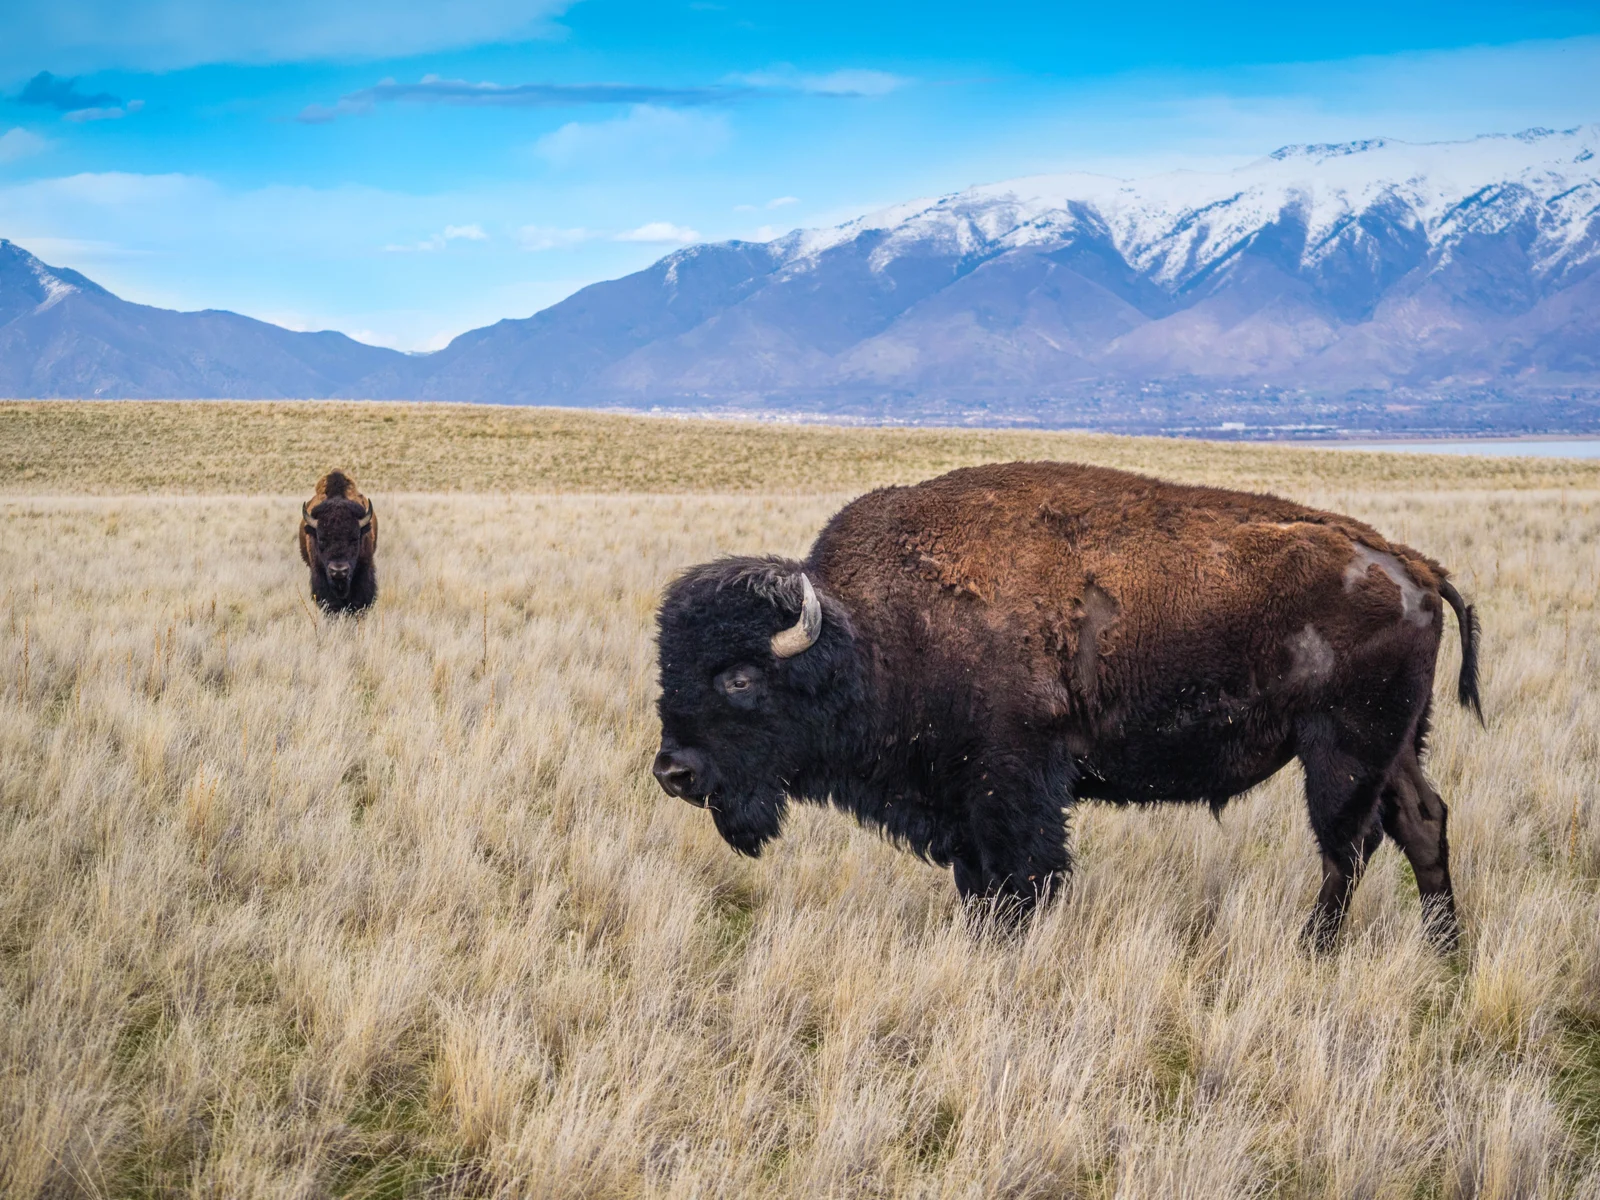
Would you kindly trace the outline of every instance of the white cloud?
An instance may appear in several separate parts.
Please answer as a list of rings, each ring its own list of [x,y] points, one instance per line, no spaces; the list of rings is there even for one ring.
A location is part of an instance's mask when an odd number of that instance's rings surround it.
[[[516,237],[520,246],[527,251],[540,251],[573,246],[592,239],[599,235],[583,228],[561,228],[526,224],[517,230]]]
[[[131,206],[150,205],[191,204],[215,198],[221,191],[212,182],[201,177],[178,173],[160,174],[113,172],[84,173],[44,180],[21,186],[12,194],[37,196],[43,204],[54,207],[65,205],[82,206],[100,209],[121,209]]]
[[[302,109],[296,120],[306,124],[324,124],[345,116],[372,113],[379,104],[399,101],[465,107],[501,108],[639,104],[674,105],[701,105],[735,98],[736,90],[720,86],[663,87],[658,85],[615,83],[559,83],[539,82],[512,84],[444,78],[430,73],[416,83],[402,83],[390,77],[373,86],[345,94],[333,105],[313,103]]]
[[[475,0],[471,3],[438,3],[433,0],[277,0],[273,3],[218,3],[214,0],[55,0],[32,2],[0,3],[0,71],[18,75],[48,61],[53,70],[70,73],[118,68],[161,71],[209,63],[262,63],[357,57],[385,58],[483,44],[560,36],[560,27],[552,24],[572,0]]]
[[[742,204],[734,206],[733,211],[738,212],[755,212],[761,209],[772,210],[800,203],[799,197],[785,195],[767,201],[764,205]]]
[[[641,159],[657,162],[710,157],[724,146],[729,138],[727,119],[721,114],[663,108],[641,103],[622,116],[597,122],[570,122],[539,139],[534,150],[553,166],[566,167],[585,162],[619,165],[637,164]]]
[[[806,74],[785,63],[768,69],[733,76],[736,81],[758,88],[797,91],[817,95],[840,96],[878,96],[885,95],[909,84],[910,79],[886,72],[866,69],[846,69],[823,74]]]
[[[384,252],[431,252],[445,249],[449,242],[459,240],[483,241],[488,239],[488,235],[477,223],[463,226],[446,225],[442,232],[436,233],[421,241],[414,243],[390,243],[383,246]]]
[[[701,235],[695,230],[664,221],[648,223],[636,229],[615,235],[613,240],[623,242],[688,244],[701,240]]]
[[[310,103],[295,118],[306,124],[325,124],[347,116],[370,114],[382,103],[403,102],[471,107],[504,108],[626,104],[675,108],[741,101],[763,93],[797,93],[827,96],[879,96],[909,83],[902,77],[875,70],[845,70],[819,75],[803,74],[786,65],[769,70],[729,76],[720,84],[667,86],[658,84],[607,82],[556,83],[547,81],[508,83],[446,78],[430,72],[414,83],[385,78],[376,84],[343,94],[336,103]]]
[[[118,106],[112,107],[92,107],[74,110],[63,114],[63,119],[75,123],[93,122],[104,120],[121,120],[126,114],[125,108]]]
[[[908,79],[885,72],[872,70],[841,70],[818,76],[803,76],[801,82],[802,90],[822,95],[851,95],[872,96],[888,94],[910,83]]]
[[[42,152],[50,146],[50,141],[21,127],[15,127],[0,135],[0,163],[13,161]]]

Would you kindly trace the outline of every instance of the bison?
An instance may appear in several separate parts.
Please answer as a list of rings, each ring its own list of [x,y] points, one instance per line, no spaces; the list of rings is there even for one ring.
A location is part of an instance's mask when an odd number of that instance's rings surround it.
[[[1386,834],[1407,854],[1422,896],[1426,930],[1446,948],[1458,937],[1449,867],[1445,804],[1421,769],[1445,602],[1454,610],[1463,646],[1457,698],[1479,712],[1476,618],[1438,563],[1354,519],[1266,495],[1178,485],[1107,468],[1045,462],[976,466],[912,486],[878,489],[848,504],[827,523],[804,561],[739,556],[690,568],[667,587],[658,617],[661,744],[652,769],[663,790],[707,810],[732,849],[754,857],[780,832],[790,799],[833,804],[952,874],[963,898],[991,898],[1016,915],[1048,896],[1070,871],[1065,812],[1080,798],[1120,803],[1203,802],[1215,812],[1298,757],[1303,766],[1310,825],[1321,854],[1322,884],[1303,937],[1319,950],[1332,944],[1364,864]]]
[[[319,480],[313,498],[304,504],[298,539],[301,556],[310,569],[312,596],[323,611],[359,614],[374,604],[377,592],[374,558],[378,530],[372,504],[343,471],[333,470]]]

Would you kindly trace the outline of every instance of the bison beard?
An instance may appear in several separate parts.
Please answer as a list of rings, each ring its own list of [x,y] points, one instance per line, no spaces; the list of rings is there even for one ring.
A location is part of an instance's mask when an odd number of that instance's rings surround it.
[[[719,832],[736,851],[754,856],[780,832],[789,799],[835,804],[952,873],[964,898],[998,900],[1019,914],[1050,893],[1070,868],[1064,817],[1073,801],[1225,803],[1298,757],[1305,769],[1308,816],[1323,862],[1323,882],[1305,932],[1313,946],[1330,946],[1366,860],[1387,834],[1407,854],[1421,890],[1429,933],[1447,947],[1457,938],[1443,803],[1420,768],[1445,604],[1455,609],[1464,644],[1458,699],[1477,709],[1475,619],[1438,564],[1355,520],[1266,496],[1172,485],[1120,472],[1067,464],[1019,463],[967,469],[912,487],[882,489],[856,500],[829,521],[805,562],[739,557],[690,569],[669,587],[658,615],[662,740],[653,770],[665,791],[709,809]]]
[[[739,797],[711,800],[707,804],[718,832],[733,850],[750,857],[759,857],[766,843],[779,836],[787,806],[785,796],[780,792],[762,791]]]

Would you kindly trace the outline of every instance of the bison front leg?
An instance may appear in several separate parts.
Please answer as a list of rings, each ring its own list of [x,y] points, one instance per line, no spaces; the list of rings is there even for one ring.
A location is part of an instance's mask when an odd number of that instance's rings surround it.
[[[991,769],[979,770],[968,799],[964,836],[952,855],[955,883],[963,899],[970,902],[998,901],[1022,918],[1064,882],[1070,868],[1062,800],[1045,782],[1048,772]]]

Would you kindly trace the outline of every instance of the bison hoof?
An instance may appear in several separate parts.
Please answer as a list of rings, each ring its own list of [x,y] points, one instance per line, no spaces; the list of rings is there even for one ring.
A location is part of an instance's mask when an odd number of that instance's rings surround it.
[[[1312,912],[1301,932],[1299,940],[1302,950],[1313,955],[1326,955],[1332,951],[1336,943],[1341,923],[1340,918],[1319,908]]]
[[[1461,932],[1452,900],[1424,900],[1422,924],[1422,932],[1425,939],[1435,951],[1442,955],[1449,956],[1459,951]]]

